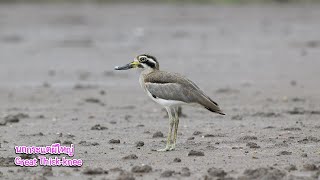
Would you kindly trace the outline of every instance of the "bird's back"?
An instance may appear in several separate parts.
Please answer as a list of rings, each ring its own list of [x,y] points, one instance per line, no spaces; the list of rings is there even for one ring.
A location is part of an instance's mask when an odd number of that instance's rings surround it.
[[[209,97],[193,82],[180,74],[163,71],[156,70],[142,76],[145,78],[143,78],[146,90],[150,92],[154,97],[163,99],[167,100],[171,100],[180,101],[191,104],[196,103],[201,105],[210,111],[215,113],[224,114],[221,110],[216,102],[215,102]]]

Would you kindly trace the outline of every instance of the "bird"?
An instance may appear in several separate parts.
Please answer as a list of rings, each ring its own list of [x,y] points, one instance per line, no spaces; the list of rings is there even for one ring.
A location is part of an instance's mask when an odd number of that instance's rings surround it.
[[[163,106],[166,110],[168,114],[169,118],[169,131],[167,137],[167,142],[165,148],[156,151],[171,151],[175,150],[176,146],[177,134],[179,122],[178,109],[180,107],[183,105],[200,106],[214,113],[217,113],[221,115],[226,115],[220,108],[218,104],[214,101],[207,95],[193,82],[184,76],[177,73],[169,72],[165,71],[161,71],[158,60],[154,56],[147,54],[142,54],[135,57],[133,61],[125,65],[121,66],[116,66],[114,70],[127,70],[135,68],[138,69],[142,69],[139,79],[140,84],[149,97],[157,103]]]

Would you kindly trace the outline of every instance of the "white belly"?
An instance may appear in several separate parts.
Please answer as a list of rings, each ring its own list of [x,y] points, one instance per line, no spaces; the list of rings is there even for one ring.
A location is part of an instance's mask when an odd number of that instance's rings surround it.
[[[185,104],[187,103],[181,102],[183,101],[167,100],[159,98],[154,98],[150,92],[146,90],[147,93],[150,98],[159,104],[165,107],[172,107],[179,106]]]

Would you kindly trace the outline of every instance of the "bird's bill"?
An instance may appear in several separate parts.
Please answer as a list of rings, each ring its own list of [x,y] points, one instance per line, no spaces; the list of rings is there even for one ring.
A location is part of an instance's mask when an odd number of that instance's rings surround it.
[[[134,61],[130,63],[123,66],[117,66],[116,65],[115,70],[126,70],[139,67],[140,63],[138,61]]]

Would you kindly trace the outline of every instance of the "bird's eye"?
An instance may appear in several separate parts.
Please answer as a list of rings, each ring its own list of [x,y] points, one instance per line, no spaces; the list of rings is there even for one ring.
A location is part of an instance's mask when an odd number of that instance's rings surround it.
[[[145,57],[141,57],[140,60],[141,62],[145,62],[146,60],[146,58]]]

